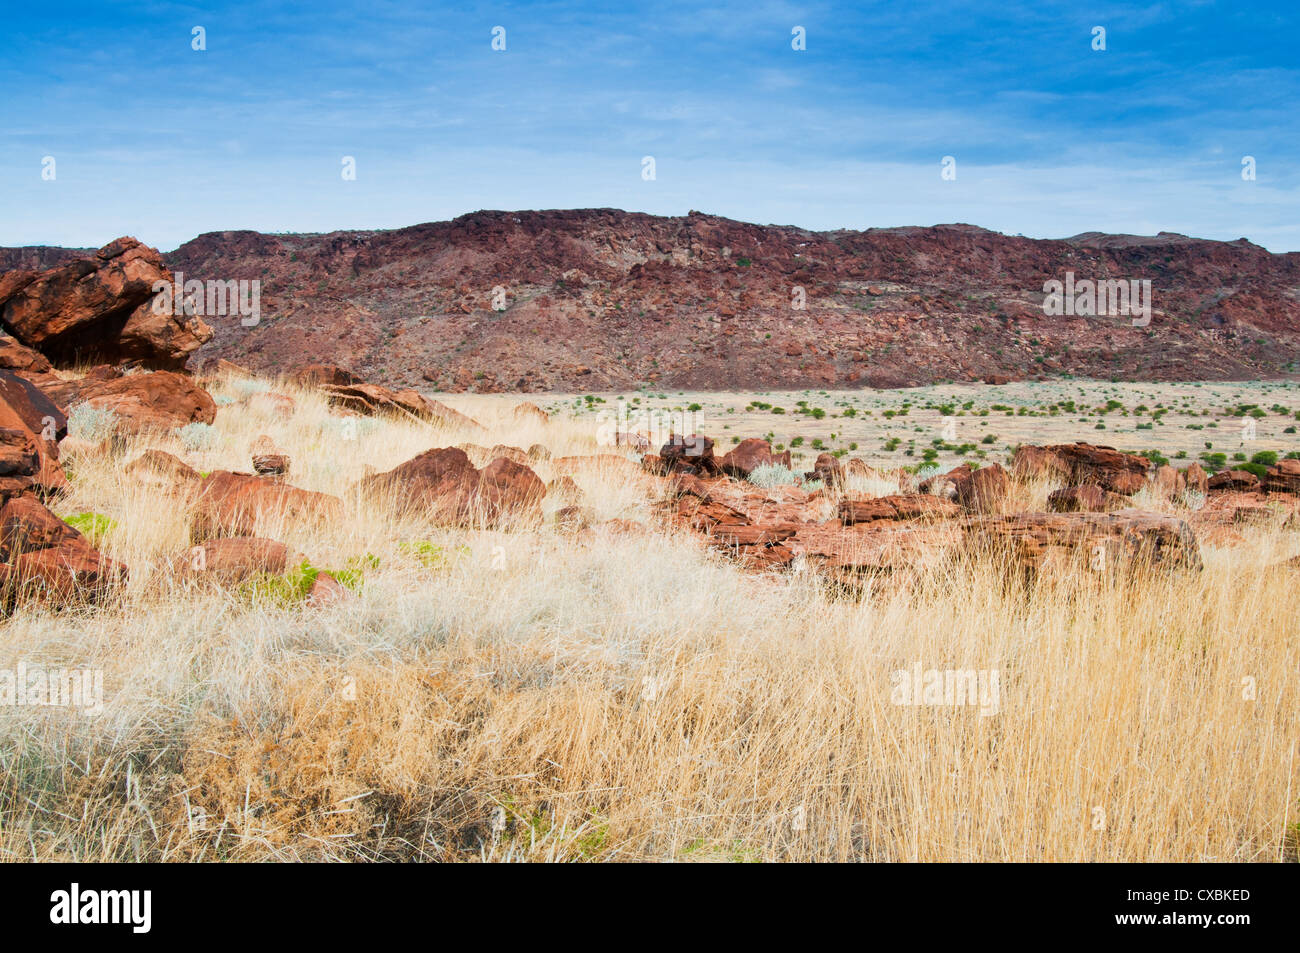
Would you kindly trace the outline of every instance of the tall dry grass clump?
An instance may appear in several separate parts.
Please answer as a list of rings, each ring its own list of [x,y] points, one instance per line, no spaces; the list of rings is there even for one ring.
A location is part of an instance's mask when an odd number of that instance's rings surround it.
[[[57,511],[110,516],[102,550],[132,569],[127,590],[99,608],[18,607],[0,629],[0,665],[103,670],[104,712],[0,705],[0,857],[12,860],[471,860],[1273,861],[1297,859],[1298,618],[1294,531],[1271,526],[1247,528],[1241,546],[1204,548],[1205,570],[1117,577],[1061,572],[1026,581],[981,555],[944,563],[905,586],[879,578],[859,593],[840,591],[803,566],[781,576],[750,575],[690,538],[656,528],[650,479],[616,465],[573,473],[598,519],[635,519],[647,532],[562,535],[549,516],[492,529],[444,529],[359,497],[353,488],[369,467],[382,472],[435,445],[545,445],[554,457],[597,452],[590,426],[516,422],[506,402],[479,398],[456,405],[488,425],[487,435],[442,431],[409,420],[360,420],[350,440],[318,394],[274,384],[297,402],[291,419],[278,419],[256,398],[265,385],[220,379],[211,388],[225,402],[210,435],[133,440],[124,453],[70,452],[72,490]],[[359,566],[356,599],[316,608],[259,586],[196,584],[176,575],[173,561],[189,544],[187,511],[172,499],[124,480],[121,467],[147,446],[172,451],[199,470],[246,469],[250,442],[265,433],[292,457],[291,483],[342,498],[343,517],[327,524],[268,519],[261,529],[324,567]],[[898,704],[899,671],[997,673],[997,696],[975,705]],[[546,482],[558,475],[544,459],[534,467]],[[1049,488],[1016,488],[1030,504]]]

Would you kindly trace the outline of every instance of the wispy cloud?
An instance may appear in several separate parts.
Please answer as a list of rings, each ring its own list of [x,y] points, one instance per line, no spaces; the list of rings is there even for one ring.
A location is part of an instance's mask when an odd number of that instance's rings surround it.
[[[760,3],[602,5],[558,2],[432,7],[388,0],[356,5],[324,0],[299,11],[250,3],[84,4],[61,24],[36,7],[15,11],[0,45],[0,95],[8,106],[0,138],[0,243],[98,244],[126,231],[167,248],[207,230],[241,227],[274,230],[392,227],[487,207],[617,206],[666,214],[700,208],[749,220],[829,227],[965,221],[1028,235],[1057,236],[1088,230],[1178,230],[1216,238],[1248,237],[1275,250],[1300,250],[1300,129],[1292,118],[1300,81],[1294,58],[1298,15],[1283,7],[1254,10],[1224,2],[1084,7],[1063,2],[818,4]],[[357,157],[357,181],[339,179],[342,155]],[[641,180],[640,158],[656,156],[657,180]],[[957,157],[957,180],[940,180],[939,161]],[[191,27],[207,30],[207,51],[190,50]],[[1258,180],[1240,180],[1243,155],[1257,160]],[[491,29],[506,27],[507,51],[491,50]],[[46,154],[58,160],[56,181],[39,178]],[[791,50],[792,27],[807,29],[807,50]],[[1091,49],[1093,26],[1106,28],[1107,50]]]

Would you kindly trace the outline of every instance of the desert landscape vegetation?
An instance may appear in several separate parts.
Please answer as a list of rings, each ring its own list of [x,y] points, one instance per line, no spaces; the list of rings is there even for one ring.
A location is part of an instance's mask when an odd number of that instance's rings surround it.
[[[368,379],[305,350],[278,372],[233,361],[203,317],[154,309],[154,281],[173,275],[157,252],[126,238],[92,254],[10,256],[37,265],[0,273],[0,551],[4,601],[0,668],[0,857],[10,860],[1296,861],[1300,845],[1296,750],[1300,536],[1300,394],[1296,380],[1123,381],[1063,373],[1046,380],[934,381],[919,386],[734,390],[657,384],[534,393],[418,390],[395,378]],[[55,683],[65,672],[98,672],[99,688],[71,699]],[[653,421],[689,421],[691,432],[654,433]]]

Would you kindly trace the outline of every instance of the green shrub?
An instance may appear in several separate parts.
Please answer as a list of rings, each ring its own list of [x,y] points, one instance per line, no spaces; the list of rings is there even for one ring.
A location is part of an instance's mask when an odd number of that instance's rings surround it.
[[[116,522],[109,517],[102,514],[88,512],[84,512],[65,517],[63,521],[87,537],[91,544],[98,548],[107,535],[118,527]]]
[[[419,562],[427,568],[438,569],[449,568],[455,556],[469,554],[469,546],[460,546],[450,554],[443,546],[426,541],[418,542],[403,542],[398,544],[399,551]]]

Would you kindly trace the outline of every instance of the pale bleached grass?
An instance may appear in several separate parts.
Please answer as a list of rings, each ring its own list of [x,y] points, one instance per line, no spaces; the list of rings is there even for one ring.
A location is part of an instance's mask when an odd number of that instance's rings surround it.
[[[1299,665],[1296,570],[1277,566],[1299,548],[1293,531],[1247,527],[1242,546],[1205,549],[1206,571],[1115,580],[1061,575],[1026,584],[979,557],[946,565],[906,588],[878,581],[860,598],[845,597],[806,569],[774,577],[747,574],[688,539],[655,528],[652,482],[617,465],[574,474],[599,518],[633,518],[650,528],[644,535],[561,536],[545,519],[494,530],[437,528],[360,499],[350,490],[369,465],[383,471],[434,445],[543,443],[557,456],[600,451],[586,424],[517,424],[496,406],[455,403],[490,426],[488,435],[442,431],[388,419],[342,442],[320,397],[279,384],[298,402],[292,422],[277,422],[255,406],[224,405],[218,417],[219,447],[181,455],[199,469],[247,469],[248,443],[265,431],[293,457],[292,483],[343,498],[338,524],[265,526],[326,568],[369,553],[378,559],[355,600],[327,607],[285,606],[238,590],[181,583],[168,567],[188,544],[185,509],[164,495],[131,487],[120,468],[147,445],[180,453],[173,438],[135,441],[124,457],[72,456],[73,490],[58,512],[103,511],[119,522],[104,547],[133,570],[127,592],[98,610],[18,609],[0,629],[0,664],[103,669],[106,710],[96,718],[65,708],[0,707],[0,856],[9,859],[154,860],[377,858],[524,860],[1295,860],[1299,710],[1293,680]],[[998,670],[999,708],[893,705],[890,673],[912,667]],[[404,540],[444,546],[444,563],[430,568],[398,548]],[[1015,487],[1017,505],[1041,505],[1050,486]]]

